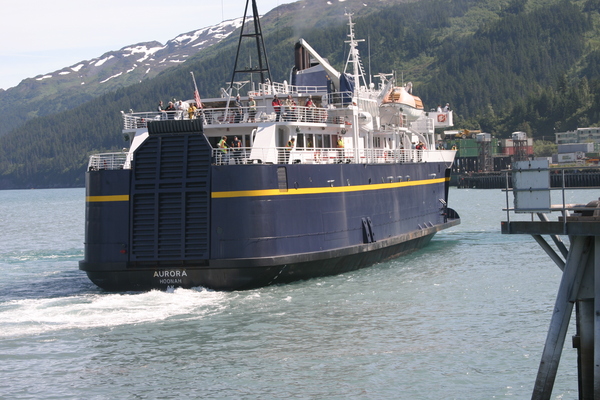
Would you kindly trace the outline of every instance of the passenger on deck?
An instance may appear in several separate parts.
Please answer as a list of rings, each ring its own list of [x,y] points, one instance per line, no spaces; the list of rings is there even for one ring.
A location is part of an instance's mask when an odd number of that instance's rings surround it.
[[[272,101],[272,105],[276,114],[276,121],[280,121],[281,117],[281,102],[277,96],[278,95],[274,95],[274,97]]]
[[[442,112],[442,108],[441,105],[438,104],[436,112],[437,111],[438,112]]]
[[[291,138],[287,143],[285,151],[285,163],[287,164],[289,161],[290,153],[291,151],[294,147],[295,142],[295,138]]]
[[[157,109],[157,110],[160,114],[160,119],[166,119],[166,115],[162,100],[161,102],[160,100]]]
[[[256,102],[253,96],[249,96],[248,106],[249,122],[256,122],[256,111],[257,113]]]
[[[317,107],[316,106],[312,100],[312,97],[309,95],[305,105],[306,109],[306,118],[307,122],[315,122],[314,113],[314,111],[310,109]]]
[[[197,109],[194,103],[191,103],[190,106],[187,111],[188,111],[188,116],[190,120],[196,118],[196,111]]]
[[[233,154],[234,160],[236,164],[242,164],[241,152],[240,147],[241,149],[241,142],[236,135],[234,138],[231,143],[231,146],[233,150]]]
[[[238,123],[242,121],[243,113],[243,109],[241,100],[239,95],[236,96],[235,105],[235,118],[234,123]]]
[[[185,112],[186,114],[189,107],[188,103],[184,103],[181,99],[175,103],[176,113],[176,119],[181,120],[182,120]]]
[[[338,163],[339,163],[343,162],[344,152],[343,147],[344,149],[344,145],[342,136],[338,136],[337,142],[337,146],[338,150],[337,149],[338,159]]]
[[[222,136],[222,139],[219,141],[218,146],[220,150],[218,157],[217,163],[220,164],[228,164],[229,162],[229,157],[227,153],[228,149],[227,140],[227,136]]]
[[[286,112],[286,121],[292,121],[296,120],[296,108],[297,104],[294,100],[292,96],[293,95],[288,95],[288,96],[285,102]]]
[[[447,102],[444,108],[443,107],[443,112],[449,112],[450,110],[449,102],[448,104]]]
[[[167,108],[166,106],[165,111],[167,114],[167,118],[170,119],[174,119],[176,112],[177,111],[173,103],[174,102],[169,102]]]

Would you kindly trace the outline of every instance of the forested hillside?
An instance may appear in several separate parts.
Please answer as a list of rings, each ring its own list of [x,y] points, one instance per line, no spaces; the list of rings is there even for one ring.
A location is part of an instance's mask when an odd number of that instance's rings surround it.
[[[600,33],[600,1],[536,0],[489,1],[461,0],[422,0],[401,4],[378,3],[378,8],[366,8],[355,10],[356,36],[367,40],[360,45],[364,63],[371,74],[395,72],[398,80],[413,81],[414,93],[422,97],[427,109],[448,101],[455,112],[456,128],[482,129],[504,138],[516,130],[524,130],[534,137],[553,138],[554,131],[599,124],[600,118]],[[190,99],[193,92],[190,70],[195,73],[202,97],[215,96],[230,81],[237,40],[235,35],[176,68],[166,71],[155,78],[102,96],[67,112],[33,120],[0,139],[0,188],[57,187],[82,186],[89,153],[119,150],[126,144],[121,137],[121,110],[153,110],[159,100]],[[263,31],[274,81],[287,79],[293,63],[293,45],[301,36],[341,71],[347,56],[343,41],[347,39],[347,29],[343,3],[320,12],[305,24],[298,24],[298,14],[317,0],[305,0],[282,6],[276,17],[263,19]],[[240,57],[247,59],[249,53],[243,50]]]

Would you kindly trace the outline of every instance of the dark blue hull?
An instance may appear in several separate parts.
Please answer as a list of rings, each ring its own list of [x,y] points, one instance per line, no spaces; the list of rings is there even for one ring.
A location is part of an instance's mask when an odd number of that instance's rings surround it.
[[[131,169],[89,171],[87,175],[86,230],[85,259],[79,263],[94,283],[107,290],[139,290],[202,286],[220,290],[246,289],[351,271],[416,250],[426,245],[437,231],[460,223],[458,216],[446,206],[449,180],[449,166],[441,162],[396,164],[293,164],[213,165],[207,139],[200,133],[183,134],[154,134],[138,149]]]
[[[87,273],[90,279],[97,285],[108,290],[122,291],[135,290],[166,289],[170,287],[181,287],[188,288],[200,286],[220,290],[241,290],[286,283],[318,277],[334,275],[370,266],[379,262],[406,254],[419,249],[428,244],[435,232],[431,232],[423,236],[384,247],[376,246],[365,246],[316,254],[295,254],[283,257],[260,259],[233,259],[211,260],[210,266],[198,266],[192,262],[175,265],[130,266],[123,264],[88,266]]]

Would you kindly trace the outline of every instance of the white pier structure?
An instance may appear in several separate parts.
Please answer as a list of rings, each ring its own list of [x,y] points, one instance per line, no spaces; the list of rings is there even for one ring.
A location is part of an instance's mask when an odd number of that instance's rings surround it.
[[[593,199],[585,205],[565,204],[564,187],[550,189],[550,171],[547,161],[521,161],[513,165],[512,175],[513,189],[506,188],[506,204],[507,219],[501,223],[502,234],[530,234],[540,245],[563,272],[547,337],[532,395],[532,400],[550,400],[561,355],[574,305],[576,309],[576,334],[573,338],[573,347],[577,348],[578,360],[579,400],[600,399],[600,200]],[[562,190],[562,205],[551,205],[550,190]],[[511,213],[531,213],[530,221],[510,221]],[[514,207],[509,208],[509,191],[514,193]],[[553,212],[559,212],[558,220],[552,221],[547,215]],[[560,236],[568,236],[570,244],[568,250]],[[546,235],[554,241],[554,248],[542,236]],[[534,214],[538,215],[539,221],[535,221]]]

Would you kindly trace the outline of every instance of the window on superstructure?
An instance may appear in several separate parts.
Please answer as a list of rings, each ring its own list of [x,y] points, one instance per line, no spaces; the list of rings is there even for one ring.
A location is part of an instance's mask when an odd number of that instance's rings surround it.
[[[315,135],[315,147],[318,148],[323,148],[323,135],[317,134],[319,135]]]
[[[306,134],[306,148],[314,148],[314,135],[312,134]]]

